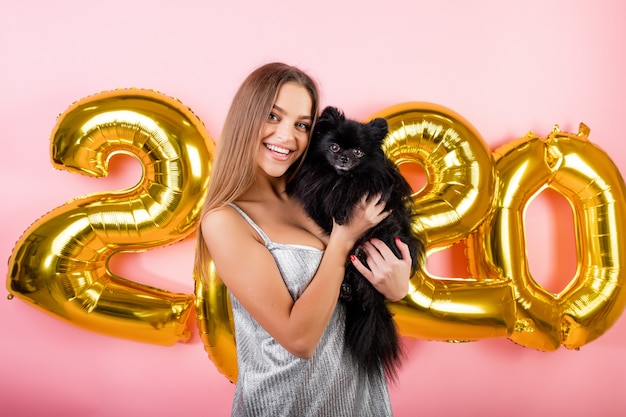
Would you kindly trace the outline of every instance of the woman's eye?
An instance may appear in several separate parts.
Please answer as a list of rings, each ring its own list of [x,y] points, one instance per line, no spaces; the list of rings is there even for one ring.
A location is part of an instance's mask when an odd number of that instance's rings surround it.
[[[296,126],[297,128],[306,132],[307,132],[310,130],[310,126],[309,124],[304,122],[299,122],[301,123],[297,123]]]
[[[330,143],[329,150],[334,153],[341,151],[340,150],[340,146],[334,143],[332,143],[331,145]]]
[[[358,158],[360,158],[364,156],[364,152],[359,148],[355,148],[353,151],[354,156]]]
[[[279,119],[279,118],[276,114],[272,113],[270,113],[268,117],[268,120],[274,121],[278,121]]]

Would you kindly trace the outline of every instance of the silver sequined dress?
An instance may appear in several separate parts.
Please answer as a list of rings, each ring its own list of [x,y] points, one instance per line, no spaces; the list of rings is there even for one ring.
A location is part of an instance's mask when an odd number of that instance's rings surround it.
[[[338,304],[312,358],[305,360],[292,355],[279,344],[255,321],[234,296],[230,294],[234,321],[239,372],[231,415],[252,417],[267,416],[276,416],[383,417],[392,415],[387,386],[382,369],[379,374],[373,376],[362,373],[344,348],[344,322],[342,306]],[[317,270],[324,251],[306,246],[274,243],[238,206],[231,204],[263,238],[268,249],[274,257],[291,296],[296,299],[302,294]]]

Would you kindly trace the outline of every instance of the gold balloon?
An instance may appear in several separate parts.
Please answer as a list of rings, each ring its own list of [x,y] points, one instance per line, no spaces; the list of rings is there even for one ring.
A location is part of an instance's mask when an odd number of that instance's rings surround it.
[[[626,185],[609,156],[588,141],[588,128],[582,124],[578,135],[563,133],[556,127],[545,141],[531,133],[490,153],[480,134],[463,118],[448,108],[430,103],[412,102],[389,107],[369,117],[385,117],[390,127],[384,146],[386,155],[400,166],[420,165],[427,174],[427,185],[412,196],[417,214],[412,227],[426,238],[427,255],[460,242],[466,243],[471,278],[435,277],[424,270],[412,277],[409,294],[401,301],[391,304],[401,335],[429,340],[464,341],[505,336],[521,345],[538,349],[577,348],[599,337],[617,320],[626,304],[626,294],[622,291],[625,257]],[[200,120],[179,101],[151,90],[129,89],[101,93],[74,103],[59,119],[52,133],[51,152],[54,167],[97,177],[107,176],[108,159],[120,152],[136,157],[144,170],[140,181],[129,189],[75,198],[40,218],[19,239],[10,258],[7,285],[11,293],[37,307],[78,326],[117,337],[167,345],[190,338],[189,322],[194,312],[203,344],[215,366],[233,383],[238,377],[233,319],[228,292],[210,259],[203,281],[195,270],[195,296],[178,294],[136,283],[110,273],[108,262],[115,253],[143,251],[177,242],[196,231],[209,179],[215,146]],[[547,186],[567,197],[575,213],[579,267],[571,283],[559,294],[550,293],[532,279],[527,263],[524,235],[524,212],[529,202]]]
[[[372,115],[369,120],[379,117],[385,118],[389,126],[389,132],[383,145],[387,156],[399,166],[413,163],[422,166],[426,172],[428,181],[426,187],[413,197],[417,215],[414,221],[414,227],[418,233],[425,235],[429,248],[447,247],[461,240],[480,225],[492,209],[495,184],[495,170],[492,155],[482,137],[470,123],[460,115],[450,109],[432,103],[418,102],[409,102],[389,107]]]
[[[207,271],[202,275],[198,271],[194,271],[195,278],[196,312],[197,326],[206,351],[220,372],[233,383],[237,381],[238,374],[237,357],[234,326],[231,305],[226,286],[220,278],[212,261],[208,259]],[[205,281],[200,277],[204,277]]]
[[[106,176],[108,160],[117,153],[129,154],[140,161],[143,171],[140,181],[129,189],[94,194],[74,199],[37,220],[18,241],[9,261],[9,275],[7,285],[11,293],[45,311],[76,325],[109,335],[140,341],[167,345],[190,339],[189,321],[193,318],[193,295],[177,294],[136,283],[115,275],[108,268],[109,259],[116,253],[142,251],[170,244],[189,236],[195,230],[206,192],[214,145],[200,120],[179,101],[154,91],[135,89],[119,89],[85,98],[75,103],[59,117],[51,137],[51,156],[55,168],[98,177]]]
[[[476,259],[476,268],[486,270],[498,270],[513,282],[518,314],[517,326],[509,338],[521,345],[542,350],[555,350],[562,344],[569,349],[578,348],[603,334],[619,318],[626,302],[626,295],[623,290],[626,238],[624,233],[626,217],[626,188],[618,170],[606,153],[588,141],[589,129],[582,123],[578,134],[562,133],[557,126],[544,142],[531,131],[524,137],[496,150],[496,166],[500,180],[494,215],[474,238],[475,252],[484,256]],[[528,267],[524,231],[524,212],[531,200],[547,187],[559,192],[569,201],[574,211],[577,240],[578,268],[573,279],[560,294],[553,294],[533,280]]]
[[[413,196],[416,215],[413,225],[416,231],[424,236],[428,255],[463,240],[479,226],[491,212],[496,181],[492,155],[482,137],[470,123],[457,113],[440,105],[421,102],[411,102],[393,106],[374,114],[369,118],[384,117],[390,128],[384,144],[386,155],[399,166],[412,163],[422,166],[426,172],[428,181],[426,186]],[[512,330],[515,320],[513,295],[508,281],[494,277],[482,277],[474,279],[436,278],[421,270],[412,278],[409,294],[401,301],[390,305],[400,332],[404,336],[433,340],[475,340],[508,335]]]

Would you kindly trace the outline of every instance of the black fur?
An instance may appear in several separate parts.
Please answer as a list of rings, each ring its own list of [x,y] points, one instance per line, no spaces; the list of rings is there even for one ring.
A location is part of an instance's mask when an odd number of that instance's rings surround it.
[[[411,188],[392,161],[383,152],[382,143],[388,132],[386,119],[378,118],[364,124],[347,118],[336,107],[326,107],[322,113],[314,129],[308,152],[299,171],[287,187],[287,192],[302,203],[306,211],[328,234],[332,230],[333,218],[340,225],[350,218],[353,209],[365,195],[373,196],[381,193],[387,210],[393,209],[392,213],[384,220],[365,234],[355,245],[354,253],[365,263],[364,254],[360,253],[359,245],[373,237],[381,239],[400,257],[395,239],[399,238],[409,245],[412,258],[412,274],[416,272],[423,255],[424,247],[420,238],[411,229],[412,207]],[[381,364],[389,378],[394,379],[403,355],[395,325],[384,298],[356,269],[348,259],[340,297],[346,308],[346,345],[360,365],[368,372],[375,372]]]

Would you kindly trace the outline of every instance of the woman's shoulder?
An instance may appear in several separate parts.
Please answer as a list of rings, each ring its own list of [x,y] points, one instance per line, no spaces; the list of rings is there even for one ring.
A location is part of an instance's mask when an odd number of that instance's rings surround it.
[[[209,231],[213,233],[217,231],[227,230],[234,227],[238,227],[242,224],[241,220],[243,220],[241,216],[234,207],[226,204],[208,211],[204,214],[201,220],[201,226],[204,233]]]
[[[238,210],[233,206],[228,204],[224,204],[205,213],[201,221],[202,232],[206,240],[212,238],[220,240],[231,238],[241,241],[244,237],[251,237],[255,240],[259,241],[258,235]]]

